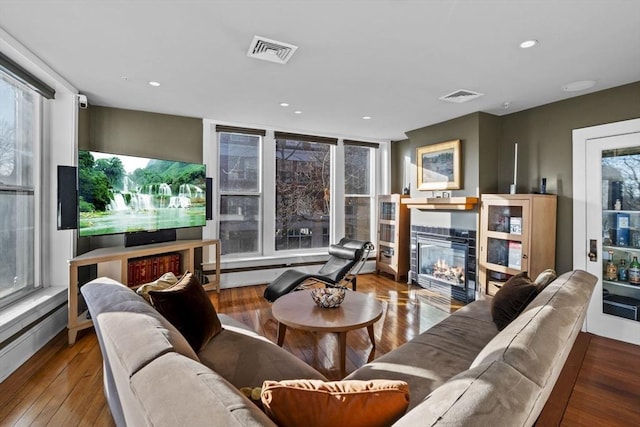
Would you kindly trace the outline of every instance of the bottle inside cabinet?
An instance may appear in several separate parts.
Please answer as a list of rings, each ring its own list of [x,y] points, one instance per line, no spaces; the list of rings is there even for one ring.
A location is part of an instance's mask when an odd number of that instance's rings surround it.
[[[629,268],[628,275],[628,280],[630,284],[635,285],[640,285],[640,264],[638,260],[637,256],[634,256]]]

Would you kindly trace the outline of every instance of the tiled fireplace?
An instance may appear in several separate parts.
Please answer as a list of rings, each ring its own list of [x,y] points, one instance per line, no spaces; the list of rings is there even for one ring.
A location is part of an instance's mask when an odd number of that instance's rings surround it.
[[[467,303],[475,300],[476,278],[476,232],[471,230],[411,225],[411,262],[409,276],[410,282],[437,293],[446,298],[453,299]]]

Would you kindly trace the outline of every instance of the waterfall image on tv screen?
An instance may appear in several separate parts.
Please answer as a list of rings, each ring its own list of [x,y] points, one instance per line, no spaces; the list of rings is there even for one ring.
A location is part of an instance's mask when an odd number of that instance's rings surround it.
[[[201,164],[162,160],[87,151],[80,151],[78,165],[79,201],[79,236],[87,236],[199,226],[206,225],[206,199],[205,166]]]

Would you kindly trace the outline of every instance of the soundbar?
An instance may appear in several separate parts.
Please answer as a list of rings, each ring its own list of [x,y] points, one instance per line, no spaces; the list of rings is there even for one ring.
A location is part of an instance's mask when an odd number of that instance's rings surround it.
[[[125,238],[124,245],[126,247],[137,246],[155,243],[169,242],[176,240],[176,229],[165,229],[167,230],[146,231],[125,233],[124,238]]]

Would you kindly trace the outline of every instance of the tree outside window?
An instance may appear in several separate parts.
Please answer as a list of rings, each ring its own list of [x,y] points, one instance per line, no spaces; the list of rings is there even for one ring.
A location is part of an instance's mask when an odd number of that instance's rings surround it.
[[[282,139],[276,139],[276,225],[275,241],[276,250],[290,250],[295,249],[329,247],[330,208],[331,199],[330,182],[330,144]]]
[[[34,180],[34,170],[37,166],[34,162],[34,140],[37,136],[36,131],[37,96],[30,90],[8,76],[0,73],[0,260],[0,307],[36,288],[35,277],[36,264],[35,247],[35,212],[36,206]]]

